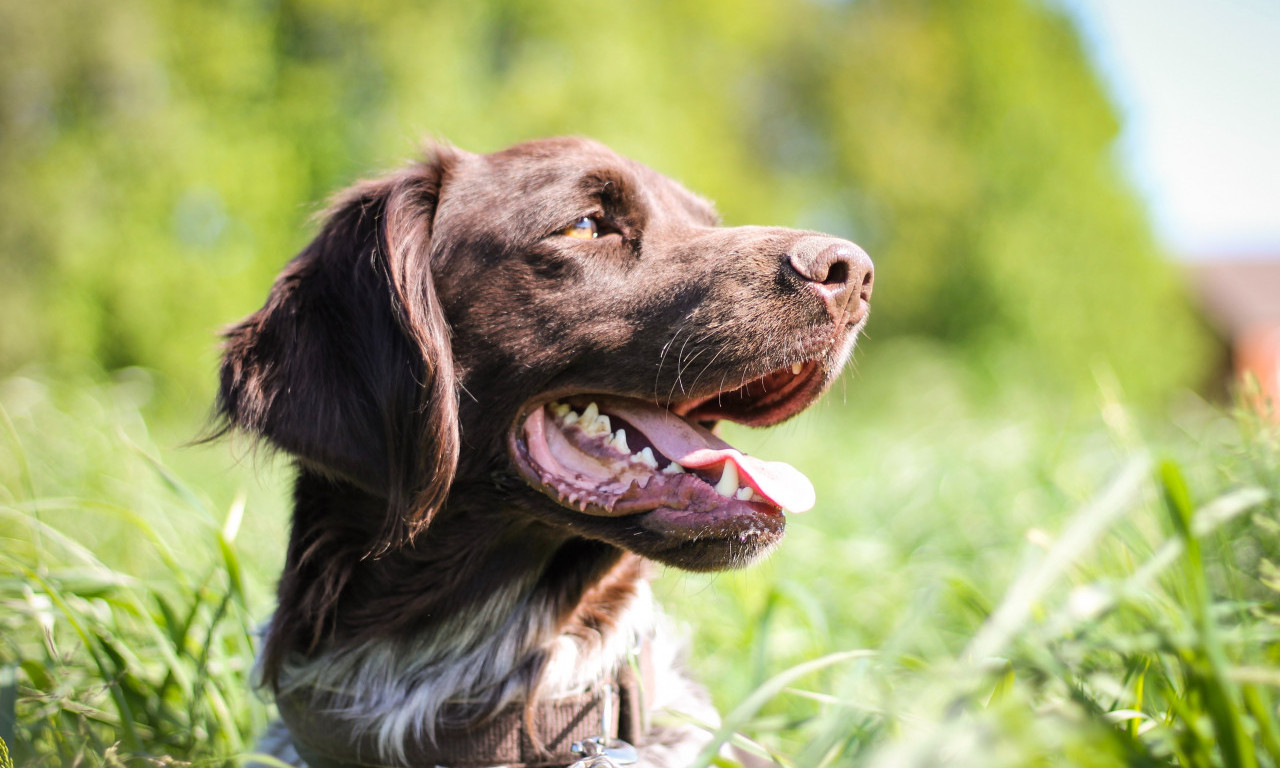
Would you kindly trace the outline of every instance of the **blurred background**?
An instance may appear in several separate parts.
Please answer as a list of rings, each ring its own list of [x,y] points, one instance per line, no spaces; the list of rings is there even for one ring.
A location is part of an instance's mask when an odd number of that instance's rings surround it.
[[[606,8],[587,3],[140,2],[5,3],[0,30],[0,372],[145,369],[157,377],[156,409],[199,413],[212,392],[216,330],[260,305],[272,276],[314,231],[309,218],[336,189],[411,158],[422,138],[439,138],[482,153],[531,137],[569,133],[591,135],[712,197],[729,224],[760,223],[816,228],[856,239],[874,256],[880,276],[875,319],[861,359],[869,371],[879,347],[908,336],[959,354],[981,375],[1027,377],[1057,393],[1090,393],[1104,368],[1137,400],[1160,399],[1179,387],[1209,387],[1226,352],[1197,309],[1195,287],[1173,257],[1264,255],[1276,248],[1276,54],[1264,43],[1280,26],[1274,4],[1043,2],[657,2]]]
[[[708,578],[667,574],[662,585],[678,615],[703,618],[693,639],[722,708],[786,665],[838,648],[888,647],[921,661],[959,652],[1037,544],[1135,455],[1151,448],[1188,458],[1187,473],[1215,489],[1244,480],[1244,448],[1196,463],[1236,434],[1222,410],[1241,370],[1275,393],[1280,353],[1280,6],[1271,1],[1104,0],[735,0],[631,2],[237,0],[0,2],[0,398],[7,441],[0,445],[0,557],[12,579],[0,591],[10,611],[0,664],[18,664],[18,728],[48,765],[67,758],[59,728],[111,745],[95,728],[108,721],[129,745],[188,757],[246,749],[267,710],[245,692],[252,625],[268,613],[287,518],[287,466],[239,445],[185,446],[203,430],[214,392],[218,330],[260,306],[275,274],[314,234],[313,216],[335,190],[411,159],[425,138],[485,153],[534,136],[591,135],[715,201],[726,222],[814,228],[859,241],[878,266],[874,314],[849,373],[814,413],[768,433],[736,433],[735,442],[803,468],[819,486],[820,508],[796,522],[780,556],[748,574]],[[239,595],[243,632],[220,646],[171,632],[178,664],[190,643],[222,649],[217,665],[194,650],[191,663],[235,700],[177,717],[166,709],[208,691],[164,687],[127,701],[120,680],[145,681],[148,661],[111,638],[152,636],[134,625],[139,609],[113,620],[94,601],[138,577],[163,591],[176,582],[215,636],[228,612],[202,590]],[[75,674],[72,651],[56,648],[54,572],[72,568],[64,597],[89,583],[78,643],[107,645]],[[141,712],[152,704],[176,741],[165,742],[104,703],[109,695]],[[793,722],[816,704],[776,706],[786,722],[760,738],[802,745]],[[1150,552],[1153,523],[1128,544]],[[867,714],[857,734],[888,734]],[[5,684],[0,674],[0,737],[5,737]]]

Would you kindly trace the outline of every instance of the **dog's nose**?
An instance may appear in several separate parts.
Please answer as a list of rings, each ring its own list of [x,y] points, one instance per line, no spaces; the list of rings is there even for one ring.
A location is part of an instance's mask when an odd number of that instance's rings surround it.
[[[859,322],[866,313],[874,279],[873,264],[867,254],[854,243],[841,239],[817,236],[806,236],[797,241],[787,253],[788,265],[807,282],[807,286],[821,296],[834,318],[845,312],[853,322]]]

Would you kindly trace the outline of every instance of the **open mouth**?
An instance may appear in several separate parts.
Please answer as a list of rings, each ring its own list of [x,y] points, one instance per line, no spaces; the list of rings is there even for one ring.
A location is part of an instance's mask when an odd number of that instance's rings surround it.
[[[802,473],[784,462],[767,461],[744,454],[710,431],[722,419],[753,426],[773,425],[805,409],[825,387],[829,375],[823,362],[816,359],[775,370],[730,390],[673,403],[668,407],[636,398],[602,394],[570,394],[529,404],[512,432],[511,441],[517,467],[526,480],[562,506],[585,515],[614,518],[654,513],[673,529],[696,528],[699,536],[738,535],[755,525],[780,533],[783,511],[803,512],[815,505],[814,487]]]

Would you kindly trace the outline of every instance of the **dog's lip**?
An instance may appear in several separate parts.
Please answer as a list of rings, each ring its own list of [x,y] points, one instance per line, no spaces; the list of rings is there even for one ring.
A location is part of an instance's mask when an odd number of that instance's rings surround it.
[[[687,421],[705,424],[714,429],[713,422],[728,421],[754,427],[769,427],[782,422],[803,411],[817,399],[830,384],[833,377],[832,364],[829,359],[834,353],[834,345],[821,344],[815,351],[795,357],[777,367],[772,367],[753,376],[750,371],[739,380],[747,383],[715,391],[671,393],[665,396],[569,386],[559,386],[549,389],[525,402],[518,410],[511,426],[511,431],[517,431],[532,412],[550,402],[576,396],[616,397],[637,400],[669,411]],[[772,377],[783,377],[784,373],[792,378],[774,391],[760,386]],[[744,405],[741,400],[752,395],[755,387],[760,399]],[[791,372],[797,364],[800,368],[799,375]]]
[[[669,411],[638,399],[599,395],[577,395],[564,402],[552,402],[532,411],[513,438],[517,462],[527,480],[564,505],[588,514],[610,517],[630,515],[663,507],[707,511],[733,501],[744,501],[778,511],[783,505],[800,512],[812,507],[812,489],[804,477],[782,462],[767,462],[741,453],[702,426],[687,422]]]
[[[748,426],[771,426],[791,418],[809,406],[829,384],[830,372],[823,358],[811,358],[805,361],[793,363],[768,372],[737,387],[672,405],[672,412],[688,421],[699,422],[727,420]]]
[[[567,510],[598,518],[626,517],[650,521],[641,524],[677,536],[684,529],[697,538],[715,537],[713,529],[732,536],[755,530],[781,528],[783,506],[801,512],[813,505],[812,484],[786,463],[765,461],[742,454],[700,426],[722,419],[756,426],[766,426],[790,418],[815,400],[828,382],[829,368],[824,356],[792,362],[758,376],[737,387],[676,402],[668,406],[629,394],[593,393],[565,388],[533,398],[521,408],[509,432],[509,450],[518,473],[530,484]],[[627,424],[634,451],[637,438],[651,447],[659,465],[682,471],[674,476],[651,464],[647,469],[609,454],[602,440],[586,441],[579,430],[566,431],[552,411],[555,407],[583,409],[596,400],[620,422],[630,417],[642,419],[639,425]],[[656,435],[649,421],[655,418],[681,422],[702,436],[697,444],[669,457],[663,451],[664,440],[650,442],[648,435]],[[567,454],[582,457],[587,475],[559,466],[546,441],[553,437],[564,451],[566,438],[580,444]],[[595,481],[587,480],[594,455],[609,467]],[[741,485],[722,486],[731,464]],[[672,465],[679,456],[688,473]],[[734,496],[739,489],[747,498]]]
[[[693,473],[668,475],[658,472],[639,472],[635,475],[608,479],[593,487],[588,484],[560,483],[555,475],[541,471],[533,456],[522,425],[508,437],[515,466],[524,480],[551,500],[562,510],[559,515],[571,529],[590,536],[624,535],[622,544],[643,532],[656,536],[663,544],[648,543],[661,549],[677,550],[686,545],[706,546],[718,542],[732,546],[777,539],[785,529],[785,518],[781,509],[766,501],[740,499],[719,494],[709,482]],[[530,419],[541,419],[545,414],[541,406],[531,414]],[[648,478],[645,486],[633,481],[640,477]]]

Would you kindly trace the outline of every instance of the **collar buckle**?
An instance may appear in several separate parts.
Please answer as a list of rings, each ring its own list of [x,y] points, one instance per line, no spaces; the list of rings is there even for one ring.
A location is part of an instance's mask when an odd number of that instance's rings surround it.
[[[611,737],[609,732],[615,730],[613,711],[614,685],[606,683],[602,687],[601,704],[602,708],[601,725],[601,736],[587,738],[573,744],[569,750],[576,756],[581,756],[580,760],[572,764],[569,768],[619,768],[620,766],[633,765],[638,762],[638,753],[635,747],[626,741],[615,737]]]
[[[638,761],[638,753],[635,747],[622,739],[606,739],[602,737],[592,737],[572,745],[571,750],[573,754],[583,756],[569,768],[618,768],[622,766],[635,765]]]

